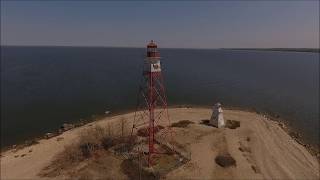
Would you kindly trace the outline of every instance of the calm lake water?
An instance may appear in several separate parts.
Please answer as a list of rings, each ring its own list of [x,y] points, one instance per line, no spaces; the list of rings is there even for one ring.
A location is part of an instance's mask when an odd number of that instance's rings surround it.
[[[2,147],[20,142],[25,140],[57,129],[64,123],[77,121],[81,118],[87,118],[94,114],[103,114],[106,110],[117,111],[135,108],[138,87],[140,80],[145,49],[133,48],[100,48],[58,47],[1,47],[1,135]],[[292,127],[303,133],[306,140],[310,143],[317,144],[319,140],[319,53],[255,51],[176,49],[160,49],[169,104],[174,105],[182,104],[205,105],[211,105],[218,101],[227,106],[237,106],[247,108],[256,108],[257,110],[279,114],[283,118],[289,120]]]

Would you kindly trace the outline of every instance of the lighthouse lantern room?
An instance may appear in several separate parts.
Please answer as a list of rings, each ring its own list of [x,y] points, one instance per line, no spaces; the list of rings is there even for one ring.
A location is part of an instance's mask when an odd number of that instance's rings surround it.
[[[155,72],[161,72],[160,55],[160,53],[158,52],[156,43],[152,40],[151,41],[147,46],[147,56],[145,60],[144,72],[146,73]]]

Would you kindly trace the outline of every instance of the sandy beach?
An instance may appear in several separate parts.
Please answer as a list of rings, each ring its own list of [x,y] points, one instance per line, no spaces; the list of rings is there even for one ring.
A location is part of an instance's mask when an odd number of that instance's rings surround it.
[[[316,158],[310,154],[307,150],[288,135],[275,121],[271,121],[256,113],[237,110],[224,110],[224,116],[226,120],[233,120],[240,121],[240,127],[233,129],[224,128],[220,129],[213,127],[201,124],[202,121],[210,118],[212,110],[204,108],[171,108],[169,111],[171,122],[177,122],[183,120],[188,120],[194,122],[185,128],[173,128],[175,133],[175,141],[183,145],[188,151],[191,157],[190,161],[175,169],[168,173],[165,178],[170,179],[280,179],[319,179],[319,164]],[[91,128],[97,125],[104,127],[112,125],[112,129],[115,131],[119,130],[119,121],[125,119],[127,132],[132,125],[134,113],[128,113],[126,114],[109,117],[69,130],[58,136],[48,139],[43,139],[37,144],[18,150],[9,150],[2,153],[1,160],[1,179],[40,179],[39,173],[52,162],[56,155],[63,151],[66,146],[76,141],[84,130]],[[224,168],[216,164],[214,158],[221,153],[229,153],[236,161],[236,166]],[[127,179],[129,178],[120,172],[116,175],[112,175],[112,178],[117,177],[120,179]],[[53,179],[70,178],[64,175],[53,177]]]

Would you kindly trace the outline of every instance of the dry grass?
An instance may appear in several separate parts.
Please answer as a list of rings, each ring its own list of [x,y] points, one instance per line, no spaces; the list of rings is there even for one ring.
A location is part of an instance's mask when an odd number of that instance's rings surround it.
[[[79,140],[71,145],[65,146],[64,151],[57,155],[52,163],[41,171],[39,175],[42,177],[55,177],[64,174],[69,174],[74,171],[80,164],[87,163],[98,157],[111,147],[121,144],[122,145],[122,151],[128,150],[134,146],[132,145],[136,142],[136,137],[122,136],[114,136],[109,127],[105,129],[99,126],[96,126],[89,129],[82,131],[79,136]],[[85,177],[85,176],[82,172],[82,176]]]
[[[126,175],[122,173],[121,166],[123,159],[120,158],[115,156],[110,152],[102,150],[99,150],[99,156],[96,157],[87,162],[86,165],[81,168],[77,168],[78,170],[71,174],[72,179],[85,179],[89,180],[94,179],[126,179]]]
[[[137,165],[134,160],[127,160],[121,154],[131,151],[136,145],[138,140],[138,136],[127,136],[126,125],[125,119],[121,119],[118,124],[111,124],[103,128],[99,126],[94,126],[81,132],[78,140],[72,144],[65,147],[64,151],[57,155],[52,163],[41,171],[39,174],[40,177],[64,177],[78,179],[90,179],[94,177],[105,179],[116,177],[123,180],[126,176],[130,179],[159,179],[160,175],[154,172],[149,172],[146,168],[142,168]],[[157,166],[159,172],[167,172],[172,168],[178,166],[180,162],[174,154],[168,152],[168,155],[155,158]],[[139,135],[148,136],[148,128],[140,128],[137,133]],[[158,132],[165,127],[159,125],[155,127],[155,133]],[[120,132],[115,135],[114,131]],[[115,176],[111,175],[115,172]]]
[[[134,161],[129,159],[127,159],[122,162],[121,167],[122,171],[127,175],[129,179],[134,180],[155,180],[160,179],[160,176],[153,173],[149,171],[147,171]]]
[[[120,121],[121,132],[121,136],[124,136],[125,132],[126,124],[126,122],[124,118],[121,118]]]
[[[91,157],[94,151],[95,151],[102,148],[102,145],[103,139],[107,138],[113,138],[109,136],[108,136],[107,132],[102,127],[98,126],[95,127],[87,130],[86,130],[80,134],[80,138],[79,143],[75,146],[78,146],[79,151],[80,150],[82,157],[87,158]]]
[[[143,127],[139,129],[138,128],[137,135],[143,137],[147,137],[149,135],[149,131],[148,127]],[[158,125],[154,127],[154,133],[156,133],[160,131],[162,129],[164,129],[164,127],[160,125]]]
[[[153,169],[161,176],[163,176],[174,169],[177,168],[186,162],[186,160],[181,156],[172,154],[168,153],[170,154],[159,154],[154,157],[154,164]]]
[[[77,146],[73,144],[72,145],[66,146],[64,151],[56,156],[54,161],[48,166],[41,170],[41,171],[39,174],[40,177],[55,177],[60,175],[63,174],[63,171],[67,171],[71,169],[77,164],[85,159],[83,156],[81,151],[78,146]]]

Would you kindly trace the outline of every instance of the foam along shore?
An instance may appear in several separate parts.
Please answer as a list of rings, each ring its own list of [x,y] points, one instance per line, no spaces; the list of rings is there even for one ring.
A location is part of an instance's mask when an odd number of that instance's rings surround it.
[[[175,132],[175,140],[184,146],[190,153],[191,158],[188,162],[166,174],[166,178],[171,179],[195,179],[200,177],[204,179],[224,178],[231,179],[319,179],[319,163],[314,155],[313,157],[304,147],[289,136],[276,122],[268,120],[261,115],[251,112],[236,110],[224,110],[224,116],[226,120],[234,120],[240,122],[240,127],[234,129],[224,128],[220,129],[205,125],[201,122],[210,118],[211,114],[211,109],[203,108],[171,108],[169,111],[171,122],[178,122],[184,120],[192,121],[193,123],[184,128],[173,128]],[[113,123],[112,130],[115,131],[122,128],[118,126],[120,121],[126,120],[128,130],[131,126],[134,113],[125,114],[109,117],[67,131],[58,136],[48,139],[43,139],[37,144],[17,150],[10,150],[6,151],[1,154],[1,179],[33,179],[40,178],[39,174],[45,167],[49,166],[58,154],[63,151],[65,147],[75,142],[83,131],[91,128],[97,125],[103,127],[109,127]],[[229,154],[236,160],[236,165],[228,168],[224,168],[218,165],[215,161],[215,157],[220,153]],[[130,178],[120,171],[118,174],[112,174],[113,177],[124,178]],[[66,176],[54,177],[55,178],[69,178]]]

